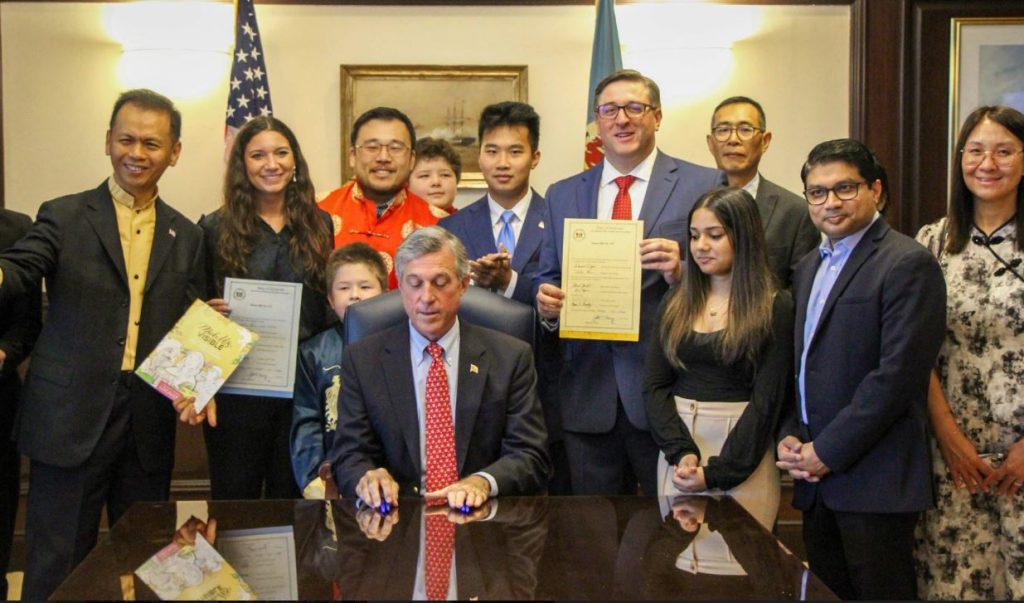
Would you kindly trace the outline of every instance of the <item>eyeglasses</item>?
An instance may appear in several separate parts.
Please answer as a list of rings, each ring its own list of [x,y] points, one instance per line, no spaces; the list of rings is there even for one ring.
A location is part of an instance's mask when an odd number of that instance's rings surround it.
[[[844,201],[848,201],[857,197],[860,185],[868,183],[865,182],[840,182],[831,188],[821,187],[813,187],[803,191],[805,197],[808,203],[815,206],[824,204],[827,200],[830,193],[834,193],[837,199]]]
[[[733,132],[736,132],[737,138],[741,141],[745,141],[749,140],[758,132],[763,132],[763,129],[747,124],[741,124],[737,126],[722,125],[716,126],[711,129],[712,136],[719,142],[726,142],[731,136]]]
[[[993,150],[986,150],[979,147],[960,149],[963,160],[963,165],[967,167],[975,167],[981,164],[984,160],[986,156],[991,155],[994,163],[1000,167],[1011,167],[1017,155],[1024,152],[1020,150],[1014,150],[1007,148],[1001,148]]]
[[[378,156],[382,149],[387,149],[390,156],[402,156],[411,148],[403,142],[393,140],[389,143],[385,144],[375,140],[372,140],[354,147],[369,156]]]
[[[656,110],[654,106],[638,102],[631,102],[624,105],[617,105],[613,103],[606,103],[596,106],[596,112],[599,118],[611,120],[618,116],[620,110],[625,112],[627,117],[633,119],[640,118],[649,110]]]

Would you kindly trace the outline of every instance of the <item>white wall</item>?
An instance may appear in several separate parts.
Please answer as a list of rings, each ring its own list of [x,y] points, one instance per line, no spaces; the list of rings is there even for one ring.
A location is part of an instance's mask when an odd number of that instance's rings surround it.
[[[580,170],[594,14],[591,6],[483,7],[378,7],[267,5],[257,5],[276,115],[294,128],[301,142],[319,192],[340,185],[340,64],[525,64],[529,66],[529,100],[542,116],[541,161],[532,181],[537,190]],[[817,141],[848,135],[849,106],[849,7],[755,7],[631,3],[617,9],[625,65],[650,73],[662,85],[665,115],[658,141],[664,151],[698,163],[714,165],[704,142],[712,108],[726,95],[747,94],[763,102],[775,139],[761,169],[766,176],[799,191],[799,164]],[[3,51],[4,170],[7,207],[34,215],[39,202],[96,185],[111,171],[102,147],[111,103],[124,86],[117,75],[122,49],[103,29],[105,3],[0,3]],[[222,170],[222,141],[228,72],[205,97],[176,100],[184,115],[183,152],[177,167],[167,171],[161,184],[162,196],[194,219],[218,206]],[[731,49],[708,50],[692,46],[730,44],[717,38],[704,39],[705,32],[737,32],[745,37],[731,42]],[[477,197],[479,190],[460,193],[460,202]]]

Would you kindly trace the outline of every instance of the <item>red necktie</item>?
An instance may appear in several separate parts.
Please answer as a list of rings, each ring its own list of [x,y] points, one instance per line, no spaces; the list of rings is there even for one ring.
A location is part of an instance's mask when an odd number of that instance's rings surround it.
[[[426,347],[432,358],[426,382],[425,434],[426,478],[426,492],[438,490],[458,480],[455,446],[448,379],[444,366],[444,351],[436,342],[432,342]],[[451,556],[454,545],[455,527],[444,514],[428,515],[425,519],[426,532],[425,543],[425,583],[428,600],[444,600],[447,596],[451,564]],[[436,504],[446,504],[446,499],[439,499]]]
[[[631,175],[617,177],[614,181],[618,185],[619,190],[614,201],[611,218],[614,220],[632,220],[631,198],[629,192],[629,188],[636,179],[636,177]]]

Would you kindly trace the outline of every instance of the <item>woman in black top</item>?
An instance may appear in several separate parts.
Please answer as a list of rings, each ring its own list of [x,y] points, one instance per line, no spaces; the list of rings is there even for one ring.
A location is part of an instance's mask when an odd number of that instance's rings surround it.
[[[682,282],[665,296],[659,316],[659,335],[649,347],[644,384],[645,403],[652,435],[664,454],[659,463],[660,494],[728,491],[768,529],[773,525],[779,502],[779,473],[774,464],[774,437],[781,411],[792,392],[794,306],[790,294],[778,290],[767,261],[762,224],[753,198],[741,189],[714,189],[699,199],[689,216],[690,242]]]
[[[230,303],[222,298],[225,277],[303,283],[298,339],[302,340],[324,329],[329,317],[324,286],[324,265],[334,243],[330,216],[317,208],[308,168],[293,132],[280,120],[267,116],[250,120],[239,131],[232,146],[225,178],[223,207],[200,220],[207,247],[209,290],[219,296],[208,303],[228,315]],[[220,499],[295,498],[301,497],[290,466],[289,435],[292,412],[292,397],[283,398],[222,394],[217,396],[218,426],[204,429],[209,462],[212,498]]]

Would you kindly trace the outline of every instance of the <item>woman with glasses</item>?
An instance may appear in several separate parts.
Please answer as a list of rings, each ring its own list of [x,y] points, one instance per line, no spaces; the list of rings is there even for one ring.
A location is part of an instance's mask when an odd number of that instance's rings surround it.
[[[690,214],[690,241],[681,283],[667,293],[659,313],[658,334],[649,347],[644,382],[644,396],[651,433],[663,453],[659,462],[659,494],[668,495],[727,491],[769,530],[774,522],[780,498],[779,472],[774,463],[774,437],[783,407],[792,394],[794,307],[790,294],[779,290],[769,267],[759,213],[754,199],[741,188],[711,190],[698,200]]]
[[[230,317],[230,300],[222,300],[225,277],[297,283],[303,284],[298,337],[300,341],[327,327],[328,313],[324,274],[326,259],[333,247],[330,215],[318,209],[308,167],[295,136],[283,122],[270,116],[254,118],[240,129],[232,145],[226,171],[222,207],[199,221],[206,240],[208,288],[219,296],[207,303]],[[213,499],[300,498],[300,494],[292,473],[289,449],[289,433],[292,417],[292,398],[221,394],[217,396],[218,426],[205,431]]]
[[[937,452],[933,456],[937,509],[926,513],[918,530],[919,592],[928,599],[1024,599],[1024,265],[1024,242],[1020,237],[1024,216],[1018,210],[1024,195],[1024,115],[1008,106],[984,106],[969,115],[961,128],[953,171],[952,193],[947,216],[921,229],[917,238],[935,254],[947,280],[947,334],[931,379],[928,406]]]

